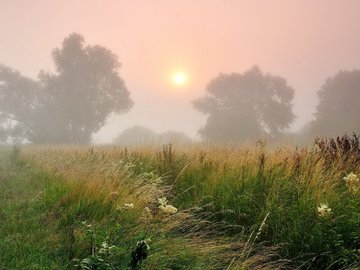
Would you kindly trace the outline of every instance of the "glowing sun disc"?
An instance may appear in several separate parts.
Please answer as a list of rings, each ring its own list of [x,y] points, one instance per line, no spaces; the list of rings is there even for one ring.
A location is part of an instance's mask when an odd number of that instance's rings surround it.
[[[188,79],[186,74],[183,72],[177,72],[173,75],[172,79],[173,83],[177,86],[181,86],[185,84],[186,84]]]

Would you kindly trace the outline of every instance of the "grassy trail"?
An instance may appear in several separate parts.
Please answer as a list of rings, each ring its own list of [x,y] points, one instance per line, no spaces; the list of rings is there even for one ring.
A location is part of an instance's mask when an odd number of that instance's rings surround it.
[[[50,180],[46,175],[35,172],[24,164],[11,160],[8,155],[1,154],[0,161],[0,269],[65,269],[64,264],[64,257],[55,249],[59,244],[56,243],[57,235],[56,226],[49,221],[48,214],[49,204],[54,203],[54,199],[61,193],[56,182]],[[50,200],[49,192],[53,193]]]

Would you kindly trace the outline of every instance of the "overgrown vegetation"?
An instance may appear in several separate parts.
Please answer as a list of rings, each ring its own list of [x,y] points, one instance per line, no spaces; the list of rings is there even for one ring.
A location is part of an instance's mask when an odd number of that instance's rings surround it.
[[[5,191],[1,198],[1,218],[6,221],[0,227],[1,267],[14,269],[245,269],[357,269],[360,265],[360,165],[358,161],[359,146],[356,137],[343,136],[334,148],[331,140],[318,140],[312,149],[300,149],[280,148],[268,150],[263,142],[253,147],[233,148],[194,145],[183,150],[169,145],[160,148],[122,149],[108,147],[87,149],[27,147],[12,155],[11,161],[2,160],[2,177],[0,188]],[[15,215],[26,224],[32,224],[26,232],[13,222]],[[6,246],[5,237],[17,239],[11,249]],[[23,256],[14,256],[25,246],[33,247],[22,252]],[[35,237],[40,241],[29,241]]]

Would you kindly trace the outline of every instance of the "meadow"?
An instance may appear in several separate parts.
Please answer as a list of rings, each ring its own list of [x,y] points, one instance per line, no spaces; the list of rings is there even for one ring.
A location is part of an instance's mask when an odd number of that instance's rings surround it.
[[[0,162],[0,269],[211,269],[360,269],[360,148],[358,137],[354,135],[335,139],[317,139],[311,147],[270,147],[261,142],[250,146],[171,145],[134,147],[123,146],[83,147],[66,146],[62,147],[31,146],[2,150]]]

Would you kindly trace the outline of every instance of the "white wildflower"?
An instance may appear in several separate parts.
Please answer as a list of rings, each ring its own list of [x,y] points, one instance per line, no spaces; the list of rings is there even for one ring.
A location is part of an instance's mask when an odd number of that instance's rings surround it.
[[[321,202],[320,207],[317,207],[318,213],[320,217],[324,217],[330,215],[331,213],[331,208],[329,208],[327,204],[322,204]]]
[[[87,223],[88,222],[84,221],[80,223],[83,223],[81,224],[87,227],[89,229],[91,229],[92,225]]]
[[[103,242],[102,242],[101,246],[98,252],[100,253],[98,254],[105,254],[109,253],[109,246],[107,242],[105,241]]]
[[[123,208],[128,210],[129,209],[133,209],[134,208],[134,204],[132,203],[128,204],[124,204]]]
[[[158,203],[162,206],[166,206],[168,201],[167,201],[166,197],[163,197],[158,199]]]
[[[160,204],[159,209],[165,213],[170,214],[174,214],[178,212],[178,209],[175,207],[171,205],[165,205],[167,206],[161,205]]]
[[[108,249],[109,247],[108,243],[105,241],[103,243],[102,241],[101,247],[105,249]]]
[[[351,172],[350,174],[343,178],[345,181],[347,187],[351,192],[356,193],[360,188],[360,182],[359,177],[355,174]]]
[[[163,197],[158,199],[158,203],[160,204],[159,209],[163,212],[169,214],[173,214],[177,213],[178,209],[175,207],[171,205],[166,204],[168,203],[168,202],[166,198],[167,197]]]

